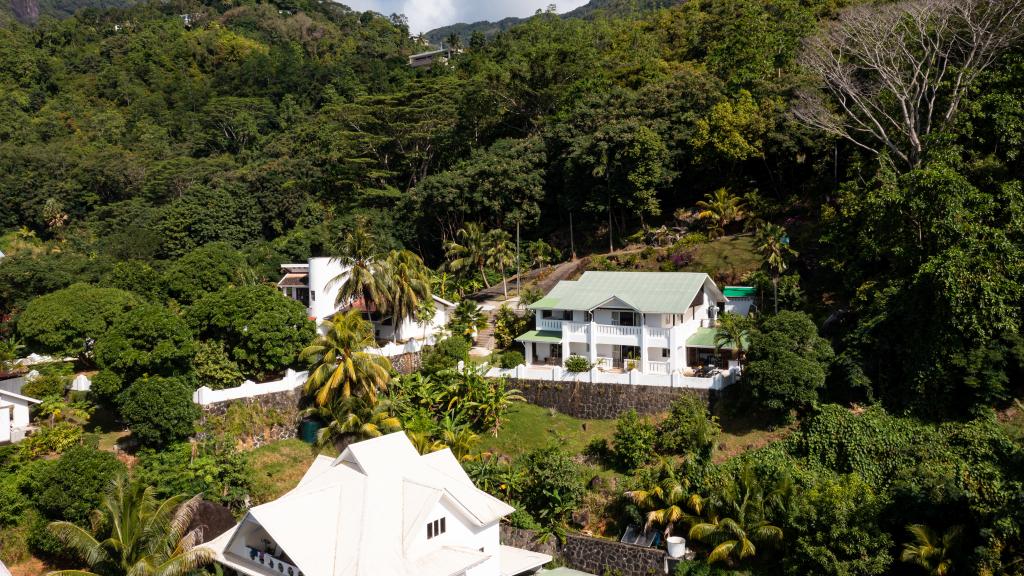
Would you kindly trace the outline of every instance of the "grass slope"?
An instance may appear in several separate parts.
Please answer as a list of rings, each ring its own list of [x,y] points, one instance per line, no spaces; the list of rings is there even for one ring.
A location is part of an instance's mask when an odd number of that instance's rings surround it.
[[[595,420],[579,419],[559,413],[550,409],[526,403],[516,403],[508,412],[504,423],[497,437],[486,435],[481,436],[480,450],[510,457],[514,457],[534,449],[556,443],[575,455],[581,453],[588,443],[596,438],[611,438],[615,428],[615,420]]]

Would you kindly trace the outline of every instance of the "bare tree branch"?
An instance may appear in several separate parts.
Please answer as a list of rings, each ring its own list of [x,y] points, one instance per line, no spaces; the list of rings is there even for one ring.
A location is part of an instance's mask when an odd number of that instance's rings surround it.
[[[799,61],[819,82],[818,86],[798,91],[791,113],[802,122],[875,153],[885,150],[909,168],[919,163],[929,134],[946,128],[955,118],[964,95],[981,73],[1001,55],[1024,38],[1024,0],[909,0],[885,5],[860,5],[845,10],[824,30],[806,41]]]

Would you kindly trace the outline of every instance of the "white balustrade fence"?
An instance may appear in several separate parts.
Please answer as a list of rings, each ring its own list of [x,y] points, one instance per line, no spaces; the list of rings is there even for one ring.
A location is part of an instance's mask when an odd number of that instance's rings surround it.
[[[627,372],[610,372],[594,368],[587,372],[572,373],[559,366],[544,367],[520,365],[512,369],[490,368],[485,375],[492,378],[506,377],[513,379],[571,382],[582,382],[629,385],[639,385],[711,390],[720,390],[734,383],[739,375],[739,368],[733,368],[705,378],[683,376],[679,373],[647,374],[635,370]]]

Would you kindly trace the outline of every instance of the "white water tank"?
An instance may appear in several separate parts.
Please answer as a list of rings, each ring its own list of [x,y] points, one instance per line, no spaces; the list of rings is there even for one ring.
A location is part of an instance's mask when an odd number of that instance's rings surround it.
[[[674,536],[666,538],[666,544],[668,555],[675,559],[682,558],[686,553],[686,543],[684,537]]]

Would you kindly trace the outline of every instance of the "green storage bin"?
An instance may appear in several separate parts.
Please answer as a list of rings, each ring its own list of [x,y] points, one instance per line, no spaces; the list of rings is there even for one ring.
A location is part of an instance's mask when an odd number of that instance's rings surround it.
[[[300,422],[299,431],[299,438],[303,441],[310,444],[315,444],[318,436],[318,432],[322,427],[322,423],[316,420],[304,420]]]

